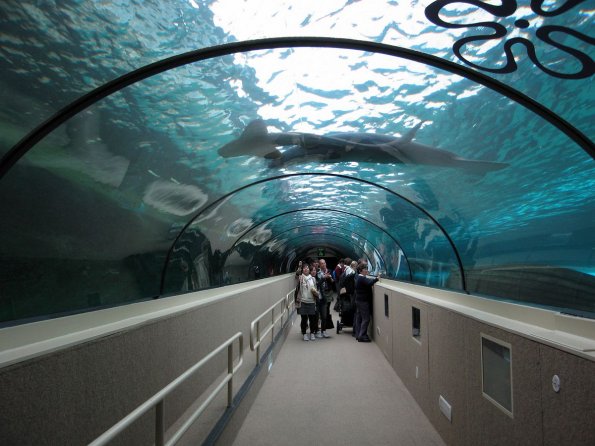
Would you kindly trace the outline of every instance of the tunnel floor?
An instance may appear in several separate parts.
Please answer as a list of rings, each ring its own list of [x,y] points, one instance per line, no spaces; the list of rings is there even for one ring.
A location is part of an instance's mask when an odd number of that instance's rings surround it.
[[[358,343],[351,335],[351,327],[345,327],[339,335],[335,329],[328,331],[332,338],[305,342],[302,337],[300,327],[300,316],[295,316],[291,331],[234,442],[233,446],[258,445],[356,444],[391,445],[397,443],[402,446],[415,445],[433,446],[445,444],[383,355],[375,343]],[[333,312],[335,324],[339,316]]]

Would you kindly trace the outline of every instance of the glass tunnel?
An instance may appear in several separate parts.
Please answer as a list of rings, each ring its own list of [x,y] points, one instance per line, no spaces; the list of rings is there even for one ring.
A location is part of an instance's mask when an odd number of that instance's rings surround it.
[[[322,257],[332,266],[341,258],[366,259],[373,273],[395,280],[544,308],[589,318],[595,318],[595,165],[593,4],[585,1],[549,2],[413,1],[273,2],[265,7],[260,2],[200,1],[84,2],[68,0],[41,7],[37,1],[6,1],[1,4],[0,205],[0,325],[4,326],[158,298],[293,272],[299,260]]]

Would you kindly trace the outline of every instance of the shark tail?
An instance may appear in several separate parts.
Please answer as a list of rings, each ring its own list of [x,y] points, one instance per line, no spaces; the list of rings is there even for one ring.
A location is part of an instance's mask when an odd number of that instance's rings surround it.
[[[265,122],[260,119],[256,119],[248,124],[238,139],[232,141],[218,150],[218,154],[223,157],[227,158],[246,155],[259,156],[269,159],[276,159],[281,157],[281,153],[276,149],[275,145],[271,139]]]

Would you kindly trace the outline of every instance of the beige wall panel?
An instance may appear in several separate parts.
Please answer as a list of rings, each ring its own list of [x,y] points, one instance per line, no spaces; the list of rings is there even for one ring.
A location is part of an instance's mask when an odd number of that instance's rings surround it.
[[[541,389],[539,377],[539,345],[527,339],[476,321],[469,319],[465,325],[466,337],[465,348],[466,352],[467,388],[467,435],[464,444],[469,445],[501,446],[522,445],[541,445],[543,440],[541,418]],[[481,332],[511,345],[513,419],[482,395],[481,356]]]
[[[208,335],[209,320],[217,320],[221,315],[217,306],[209,306],[201,310],[146,325],[132,331],[119,333],[63,352],[34,360],[3,370],[0,376],[0,387],[3,397],[0,412],[11,417],[3,427],[3,436],[21,444],[81,444],[89,442],[102,433],[200,359],[231,335],[228,329],[214,335]],[[185,385],[168,399],[167,421],[181,414],[181,407],[188,406],[223,369],[223,356],[188,382],[188,386],[195,386],[191,392]],[[153,431],[150,414],[144,421],[119,437],[115,444],[125,444],[136,441],[148,441],[150,436],[141,434],[141,429],[149,433]],[[52,417],[45,417],[50,412]]]
[[[453,312],[436,306],[430,306],[429,323],[431,329],[429,335],[429,363],[430,407],[426,412],[430,420],[446,443],[450,445],[463,445],[467,428],[467,376],[465,352],[465,326],[469,321],[469,319]],[[440,395],[444,397],[451,406],[452,423],[441,412],[438,404]]]
[[[392,366],[447,444],[453,446],[528,445],[567,446],[595,445],[595,362],[514,333],[477,320],[471,317],[391,289],[389,313],[393,331]],[[482,391],[481,340],[482,333],[510,345],[512,358],[512,417],[484,396]],[[534,314],[529,319],[534,328],[513,322],[514,329],[530,333],[539,332],[542,323],[551,324],[551,315]],[[417,343],[412,337],[411,306],[421,309],[421,335]],[[443,416],[437,404],[440,394],[452,405],[452,424]],[[384,318],[383,288],[379,283],[374,318]],[[565,319],[555,319],[559,332],[552,332],[552,339],[563,339]],[[554,374],[560,376],[561,388],[559,394],[553,391],[551,382]],[[478,316],[489,322],[493,319],[489,312],[482,311]],[[514,321],[513,312],[528,310],[511,306],[507,310]],[[493,315],[494,324],[503,322],[502,316]],[[577,345],[589,346],[588,341],[577,340]],[[414,378],[416,365],[420,377]],[[376,339],[381,348],[384,341]]]
[[[394,298],[393,327],[394,338],[393,343],[393,367],[414,397],[423,409],[429,407],[429,385],[428,352],[429,331],[428,320],[428,305],[399,293],[395,292]],[[420,336],[415,339],[412,335],[412,307],[420,308],[421,330]]]
[[[373,317],[372,321],[373,327],[373,337],[378,346],[385,356],[388,362],[392,365],[393,359],[393,353],[392,348],[393,340],[392,311],[394,311],[394,304],[395,302],[392,290],[383,289],[378,283],[375,287],[375,292],[373,310]],[[385,309],[385,295],[388,296],[388,316],[386,316]]]
[[[250,323],[291,288],[290,281],[279,285],[254,289],[180,313],[53,353],[0,369],[0,436],[3,444],[34,445],[54,445],[87,444],[114,424],[237,332],[241,331],[244,335],[245,355],[254,355],[249,350],[249,335]],[[225,350],[166,400],[165,409],[166,426],[176,420],[227,367],[227,355]],[[153,440],[154,412],[150,411],[143,419],[115,441],[113,445],[151,444]],[[266,342],[262,348],[263,352],[270,343]],[[237,393],[241,383],[233,387]],[[237,341],[233,347],[237,353]]]
[[[544,445],[551,446],[595,446],[595,363],[541,344],[540,348],[543,419]],[[552,379],[555,374],[560,378],[560,390],[557,394],[552,388]]]

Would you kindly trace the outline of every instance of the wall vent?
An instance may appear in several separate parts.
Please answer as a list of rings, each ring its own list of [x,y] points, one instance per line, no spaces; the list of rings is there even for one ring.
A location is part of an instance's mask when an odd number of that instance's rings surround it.
[[[439,398],[439,406],[440,410],[445,417],[451,422],[452,422],[451,415],[451,405],[446,401],[442,395],[440,395]]]

